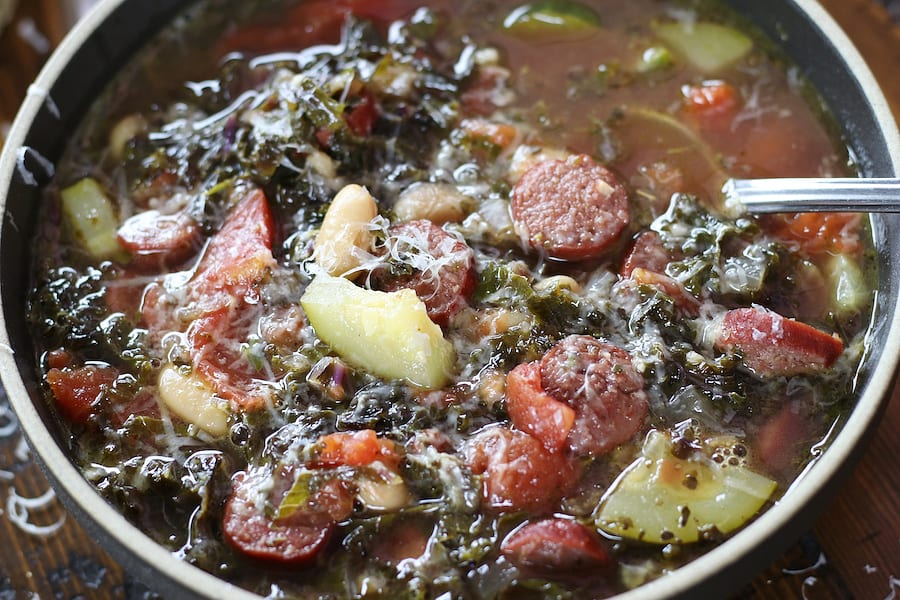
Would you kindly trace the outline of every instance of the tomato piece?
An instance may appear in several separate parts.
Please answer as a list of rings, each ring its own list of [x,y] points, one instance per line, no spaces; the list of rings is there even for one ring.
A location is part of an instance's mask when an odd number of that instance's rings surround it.
[[[465,461],[470,470],[477,475],[482,475],[482,495],[486,505],[495,510],[520,510],[541,512],[551,508],[552,504],[560,499],[575,478],[575,469],[564,457],[562,453],[551,453],[535,438],[527,433],[502,427],[490,427],[482,431],[470,440],[464,450]]]
[[[220,291],[227,291],[232,297],[240,297],[249,292],[250,288],[261,280],[267,270],[275,265],[272,249],[274,233],[273,219],[264,193],[257,188],[246,194],[231,211],[219,232],[212,237],[191,284],[191,290],[199,298]]]
[[[486,142],[502,150],[510,148],[521,136],[519,129],[515,126],[510,124],[494,122],[483,119],[468,118],[463,120],[460,124],[460,129],[470,138],[476,141]]]
[[[540,362],[519,364],[507,375],[507,409],[513,425],[538,439],[549,452],[559,452],[564,445],[575,419],[575,411],[566,404],[555,399],[545,392],[541,386],[540,377]]]
[[[598,539],[597,535],[576,521],[558,518],[552,518],[527,524],[508,535],[501,544],[501,552],[507,559],[518,567],[544,571],[576,571],[591,568],[604,568],[610,564],[610,557]]]
[[[140,270],[160,270],[165,267],[173,266],[187,259],[200,249],[201,241],[201,231],[196,221],[184,212],[171,215],[164,215],[155,210],[141,212],[126,220],[117,230],[117,239],[120,245],[131,253],[130,267]]]
[[[297,565],[307,563],[316,557],[327,545],[336,524],[335,515],[328,511],[328,506],[347,505],[348,494],[339,486],[339,482],[330,482],[314,493],[307,503],[284,518],[276,519],[267,515],[259,496],[266,496],[271,483],[269,475],[254,475],[240,472],[233,478],[233,491],[225,506],[223,532],[225,541],[245,555],[258,559],[274,562]]]
[[[770,216],[765,222],[775,236],[783,240],[793,247],[811,257],[833,254],[858,255],[861,249],[859,233],[860,213],[794,213]]]
[[[739,92],[733,85],[725,81],[717,80],[709,80],[697,85],[686,86],[683,90],[685,106],[689,114],[703,121],[714,119],[729,118],[733,117],[742,104]]]
[[[723,351],[732,351],[736,349],[742,352],[744,364],[759,375],[766,376],[790,375],[815,372],[833,365],[843,350],[843,344],[840,339],[804,323],[790,319],[767,309],[754,307],[729,310],[724,316],[720,332],[715,343],[716,348]]]
[[[52,368],[47,372],[46,379],[56,401],[58,408],[65,418],[76,424],[85,424],[93,412],[93,405],[99,399],[106,388],[112,385],[118,375],[118,371],[111,366],[91,365],[75,367]]]
[[[309,466],[321,468],[328,468],[340,466],[349,466],[354,467],[365,466],[378,461],[395,468],[399,463],[399,457],[391,440],[379,439],[374,430],[368,429],[352,432],[339,432],[323,436],[317,443],[320,449],[317,457]]]

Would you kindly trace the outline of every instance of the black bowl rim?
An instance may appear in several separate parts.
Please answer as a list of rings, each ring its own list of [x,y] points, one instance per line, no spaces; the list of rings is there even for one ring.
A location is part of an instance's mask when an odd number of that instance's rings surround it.
[[[803,510],[834,490],[863,450],[864,442],[890,399],[896,368],[900,359],[900,312],[895,303],[888,312],[891,316],[886,345],[876,363],[865,392],[821,460],[790,488],[790,493],[736,535],[698,559],[661,578],[618,596],[618,600],[678,597],[702,584],[722,593],[735,592],[734,566],[750,557],[761,568],[776,549],[772,538],[780,537],[784,547],[811,523],[814,516]],[[108,543],[107,549],[122,561],[129,573],[170,597],[257,599],[261,598],[179,559],[137,528],[112,506],[104,501],[58,446],[42,420],[25,385],[6,330],[4,308],[0,304],[0,375],[21,427],[37,457],[67,507],[94,538]],[[10,130],[0,161],[0,190],[8,190],[17,165],[17,150],[22,147],[31,125],[46,100],[46,93],[65,69],[71,56],[118,7],[129,0],[103,0],[73,28],[45,65],[25,99]],[[816,0],[791,0],[840,52],[868,99],[889,152],[893,175],[900,173],[900,137],[889,106],[872,73],[848,37]],[[5,215],[6,193],[0,197],[0,210]]]

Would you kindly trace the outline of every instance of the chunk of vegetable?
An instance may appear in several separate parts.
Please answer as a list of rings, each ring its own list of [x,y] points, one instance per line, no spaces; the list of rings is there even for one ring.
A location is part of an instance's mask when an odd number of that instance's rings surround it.
[[[776,488],[775,482],[741,465],[732,465],[725,461],[718,463],[698,451],[688,458],[677,458],[672,453],[672,441],[667,434],[653,429],[642,447],[642,455],[624,471],[603,497],[596,519],[597,526],[608,533],[635,540],[659,544],[690,543],[721,533],[728,533],[743,525],[757,513]]]
[[[592,8],[570,0],[546,0],[519,6],[509,13],[503,22],[503,27],[512,34],[523,37],[542,37],[548,34],[582,32],[600,28],[601,20],[599,16]]]
[[[81,246],[95,258],[99,260],[110,259],[121,259],[127,256],[119,244],[117,238],[117,231],[119,224],[116,208],[97,181],[88,177],[81,180],[61,191],[62,210],[75,238]]]
[[[354,184],[343,187],[336,195],[326,213],[315,241],[315,261],[332,276],[342,276],[360,266],[363,256],[370,248],[373,237],[368,224],[378,213],[376,202],[365,188]]]
[[[670,22],[657,24],[654,31],[668,46],[698,69],[707,74],[720,72],[744,57],[753,47],[753,41],[742,32],[721,24],[709,22],[686,23],[682,22]]]
[[[342,278],[332,277],[323,273],[318,275],[308,287],[300,301],[318,336],[346,361],[368,372],[387,379],[404,379],[416,386],[432,389],[440,388],[448,380],[455,358],[453,346],[444,339],[441,329],[428,317],[424,303],[420,301],[413,290],[405,289],[388,293],[363,289]]]
[[[640,73],[651,73],[661,71],[672,65],[673,61],[670,51],[664,46],[651,46],[643,51],[635,68]]]
[[[851,313],[860,309],[869,297],[868,287],[857,263],[845,254],[841,253],[831,257],[825,269],[831,284],[833,307],[839,313]]]
[[[158,384],[160,397],[167,408],[182,419],[217,437],[225,434],[228,430],[228,413],[223,407],[224,401],[216,396],[213,390],[201,379],[195,375],[183,373],[173,365],[168,365],[161,370]]]
[[[357,480],[357,493],[360,500],[370,511],[397,511],[409,503],[411,499],[406,483],[400,475],[379,463],[375,463],[361,472]]]

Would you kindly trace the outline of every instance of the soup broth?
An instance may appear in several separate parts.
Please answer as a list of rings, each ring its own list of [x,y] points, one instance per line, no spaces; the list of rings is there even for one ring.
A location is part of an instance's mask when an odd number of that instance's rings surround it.
[[[826,112],[794,68],[737,16],[715,2],[560,0],[523,4],[517,1],[379,0],[199,1],[148,46],[94,104],[56,171],[36,245],[29,309],[46,396],[68,431],[72,459],[101,494],[142,530],[183,559],[266,597],[607,597],[656,579],[721,543],[776,501],[817,457],[852,404],[873,299],[871,242],[864,221],[851,214],[748,216],[720,191],[727,177],[849,176],[854,169]]]

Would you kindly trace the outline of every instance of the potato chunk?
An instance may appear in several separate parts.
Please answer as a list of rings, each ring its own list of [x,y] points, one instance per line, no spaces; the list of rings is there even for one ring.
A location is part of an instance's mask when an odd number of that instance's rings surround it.
[[[323,273],[318,275],[308,287],[300,301],[317,335],[350,364],[385,379],[403,379],[422,388],[437,389],[447,382],[456,356],[452,345],[444,339],[440,327],[429,319],[424,304],[410,288],[388,293],[363,289],[343,278],[330,276]]]
[[[686,458],[676,458],[671,451],[672,444],[668,434],[653,430],[647,437],[640,457],[626,469],[604,496],[596,520],[597,526],[608,533],[640,541],[661,544],[691,543],[713,535],[728,533],[743,525],[757,513],[776,488],[775,482],[733,461],[716,462],[699,451]]]

